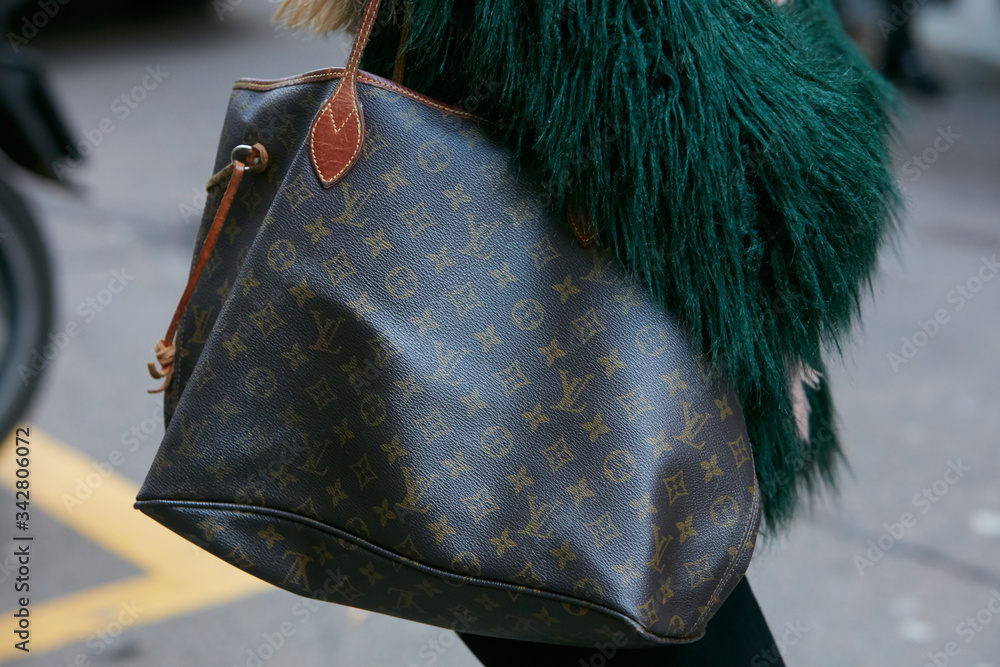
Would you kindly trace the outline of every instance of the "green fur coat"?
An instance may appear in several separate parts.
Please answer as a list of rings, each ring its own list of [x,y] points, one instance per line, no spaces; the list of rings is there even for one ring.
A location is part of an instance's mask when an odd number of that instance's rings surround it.
[[[405,44],[405,86],[502,123],[518,157],[544,170],[553,206],[589,212],[600,239],[686,324],[716,366],[735,384],[747,418],[768,529],[785,528],[800,500],[833,478],[841,451],[823,356],[840,352],[859,313],[882,244],[894,226],[899,195],[891,172],[892,91],[845,38],[829,0],[794,0],[778,5],[762,0],[407,0],[386,0],[360,68],[391,78],[399,44]],[[325,31],[356,27],[364,0],[286,0],[278,15],[289,24]]]

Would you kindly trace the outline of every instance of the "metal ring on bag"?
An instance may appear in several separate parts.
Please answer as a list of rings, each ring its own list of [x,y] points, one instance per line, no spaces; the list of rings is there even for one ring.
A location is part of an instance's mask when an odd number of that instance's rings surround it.
[[[231,163],[235,163],[237,160],[237,152],[242,150],[244,152],[242,161],[245,163],[245,159],[249,153],[253,148],[252,146],[244,144],[236,145],[231,152]]]
[[[237,159],[237,154],[240,150],[244,152],[240,161],[244,163],[249,170],[254,173],[259,173],[263,171],[267,168],[269,160],[268,153],[262,144],[258,143],[251,146],[243,144],[235,146],[231,153],[231,164],[235,165]]]

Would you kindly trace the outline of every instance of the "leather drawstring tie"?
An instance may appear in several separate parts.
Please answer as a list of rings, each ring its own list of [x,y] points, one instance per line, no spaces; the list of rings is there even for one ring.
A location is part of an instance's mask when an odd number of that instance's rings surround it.
[[[229,171],[229,182],[202,247],[185,289],[174,313],[164,338],[157,342],[154,349],[157,362],[148,362],[147,366],[150,374],[155,379],[166,378],[159,388],[147,390],[148,393],[158,393],[164,391],[171,380],[174,368],[175,352],[174,337],[181,317],[186,308],[216,242],[245,171],[256,173],[264,171],[268,165],[268,153],[262,144],[258,143],[251,146],[241,145],[233,149],[233,162],[209,180],[209,188],[226,177]],[[242,149],[247,151],[243,162],[235,158],[236,152]],[[156,363],[161,367],[159,371],[156,367]]]

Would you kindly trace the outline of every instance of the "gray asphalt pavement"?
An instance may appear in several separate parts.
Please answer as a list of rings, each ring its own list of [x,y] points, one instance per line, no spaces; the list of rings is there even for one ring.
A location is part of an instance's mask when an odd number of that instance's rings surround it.
[[[1000,667],[1000,374],[1000,69],[972,54],[946,49],[955,32],[933,24],[918,31],[939,46],[931,61],[949,84],[948,95],[936,100],[914,99],[902,123],[898,173],[909,202],[899,247],[887,250],[855,344],[831,371],[851,472],[844,474],[839,495],[829,495],[801,518],[787,537],[758,548],[748,576],[790,667],[943,666]],[[203,14],[144,22],[42,30],[29,43],[42,52],[74,138],[94,145],[84,164],[68,165],[73,191],[26,177],[19,179],[43,224],[58,271],[57,333],[74,322],[80,330],[50,363],[44,386],[27,420],[45,437],[97,463],[108,462],[125,493],[142,482],[162,435],[161,396],[145,393],[154,384],[144,369],[186,282],[205,180],[209,177],[232,81],[241,76],[278,77],[345,63],[346,37],[310,40],[267,23],[275,4],[258,0],[219,0]],[[39,645],[29,656],[10,660],[20,667],[79,665],[254,667],[345,665],[465,667],[478,664],[451,632],[329,604],[302,612],[301,598],[273,588],[184,603],[171,613],[119,612],[114,585],[144,576],[145,568],[71,509],[35,514],[34,603],[50,603],[52,624],[81,616],[62,601],[101,588],[113,599],[82,620],[93,632],[45,631],[46,616],[34,618]],[[69,495],[94,508],[101,502],[72,484],[81,478],[68,455],[66,486],[53,489],[56,506]],[[14,606],[6,565],[0,568],[0,610]],[[10,556],[10,527],[0,524],[0,561]],[[92,490],[94,497],[120,488],[100,481]],[[14,504],[8,489],[0,486],[0,507]],[[45,484],[46,471],[38,469],[35,483]],[[0,624],[7,643],[9,619]]]

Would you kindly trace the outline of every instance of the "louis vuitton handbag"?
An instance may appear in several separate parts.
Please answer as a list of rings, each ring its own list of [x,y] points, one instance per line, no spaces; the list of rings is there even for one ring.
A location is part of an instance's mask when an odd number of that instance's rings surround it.
[[[164,380],[166,433],[134,506],[180,535],[254,576],[301,595],[449,628],[460,618],[469,633],[582,646],[619,632],[631,648],[695,640],[749,565],[759,521],[759,496],[744,419],[735,393],[706,363],[682,330],[589,234],[585,224],[567,221],[540,204],[540,180],[510,167],[511,152],[488,122],[357,68],[380,3],[370,1],[346,66],[273,81],[240,79],[232,94],[189,283],[150,371]]]

